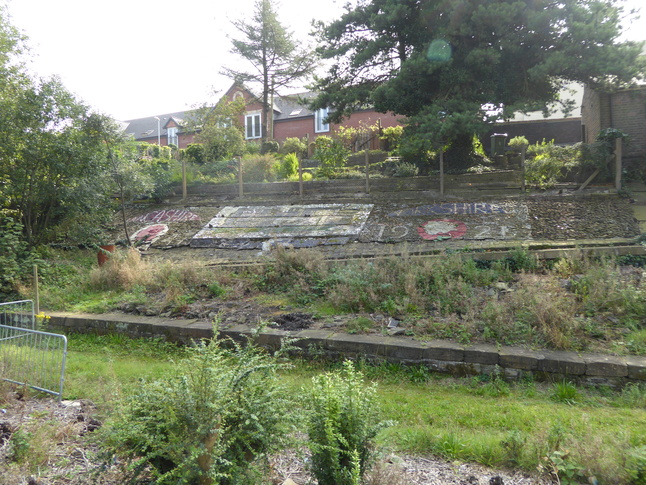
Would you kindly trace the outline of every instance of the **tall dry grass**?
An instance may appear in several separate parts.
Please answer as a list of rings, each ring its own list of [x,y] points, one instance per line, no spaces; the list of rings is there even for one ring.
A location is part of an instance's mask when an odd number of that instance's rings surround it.
[[[91,289],[101,291],[114,290],[129,291],[136,285],[140,285],[145,286],[153,280],[152,267],[147,261],[143,260],[139,252],[135,248],[130,248],[125,251],[120,251],[114,252],[105,264],[97,268],[91,269],[88,280],[88,285]]]

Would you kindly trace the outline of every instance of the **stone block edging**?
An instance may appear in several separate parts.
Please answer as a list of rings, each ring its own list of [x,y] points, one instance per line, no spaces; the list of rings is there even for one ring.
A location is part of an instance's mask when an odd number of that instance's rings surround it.
[[[525,375],[532,375],[541,380],[563,379],[615,386],[620,386],[630,382],[646,382],[646,357],[634,356],[617,356],[544,350],[534,351],[516,347],[499,347],[483,344],[465,346],[452,342],[439,340],[422,342],[405,338],[373,335],[353,335],[326,330],[306,330],[290,332],[270,328],[263,331],[256,338],[257,344],[269,348],[278,348],[283,337],[299,338],[295,345],[305,353],[314,353],[335,359],[344,358],[364,358],[371,361],[381,361],[425,365],[431,370],[461,376],[489,374],[497,367],[502,369],[506,377],[513,379]],[[52,313],[48,323],[50,328],[67,333],[94,333],[98,334],[125,333],[132,337],[163,338],[170,341],[186,343],[196,340],[213,338],[212,324],[203,320],[186,320],[113,314],[98,315],[66,313]],[[242,325],[219,330],[221,335],[240,342],[252,333],[251,327]]]

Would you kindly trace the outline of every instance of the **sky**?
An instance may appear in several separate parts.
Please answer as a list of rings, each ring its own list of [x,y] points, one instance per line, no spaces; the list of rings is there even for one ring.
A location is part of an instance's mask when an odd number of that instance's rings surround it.
[[[31,50],[30,70],[41,77],[58,75],[67,89],[76,94],[78,98],[98,111],[122,121],[185,110],[216,99],[232,84],[231,80],[218,73],[224,65],[245,68],[231,51],[230,36],[237,37],[231,22],[252,14],[255,0],[108,0],[6,0],[12,24],[28,37]],[[279,21],[303,44],[310,42],[311,19],[330,21],[340,17],[346,0],[281,0],[277,2]],[[646,10],[643,17],[625,28],[624,38],[628,40],[646,40]],[[643,0],[625,0],[627,8],[639,8]]]

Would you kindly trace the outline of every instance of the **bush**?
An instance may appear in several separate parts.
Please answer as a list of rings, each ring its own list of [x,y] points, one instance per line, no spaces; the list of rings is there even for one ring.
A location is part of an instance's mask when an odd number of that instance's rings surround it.
[[[183,155],[186,161],[192,163],[200,165],[206,162],[206,150],[203,144],[199,143],[192,143],[187,146],[182,152]]]
[[[320,136],[316,138],[314,153],[312,157],[320,162],[320,166],[318,171],[318,175],[329,178],[334,176],[337,171],[344,165],[348,158],[350,151],[346,148],[337,140],[327,136]]]
[[[245,153],[251,155],[255,155],[260,154],[261,150],[261,146],[260,143],[252,141],[247,141],[245,144]]]
[[[625,469],[630,479],[630,483],[636,485],[646,485],[646,446],[639,446],[641,447],[634,448],[629,451],[626,461]]]
[[[517,136],[513,138],[508,142],[508,146],[513,150],[520,153],[523,148],[523,147],[527,147],[529,144],[528,140],[523,136]]]
[[[15,293],[16,284],[31,277],[33,264],[39,262],[35,253],[29,250],[22,237],[23,226],[10,217],[3,217],[0,213],[0,295],[11,295]]]
[[[372,441],[380,427],[376,422],[375,401],[375,386],[364,386],[362,373],[356,370],[351,361],[345,361],[340,372],[322,374],[312,379],[313,387],[310,396],[310,413],[308,425],[309,447],[312,454],[311,462],[312,472],[319,485],[358,485],[369,465],[373,450]]]
[[[278,167],[278,176],[282,179],[288,179],[292,176],[298,173],[299,162],[296,153],[287,153],[280,161]]]
[[[527,147],[526,173],[526,181],[531,184],[536,185],[542,188],[547,188],[570,177],[587,175],[596,168],[602,169],[599,180],[607,179],[609,174],[608,167],[608,149],[607,144],[600,142],[591,145],[579,144],[568,146],[562,146],[554,145],[553,141],[544,141]]]
[[[305,139],[302,140],[296,137],[291,137],[285,139],[281,148],[280,153],[284,154],[295,153],[297,156],[302,158],[307,156],[307,151],[308,147]]]
[[[265,154],[263,155],[247,155],[243,157],[242,162],[243,180],[246,182],[268,182],[276,180],[276,168],[277,160],[275,156],[271,154]]]
[[[261,154],[276,153],[278,153],[279,149],[279,144],[278,142],[273,140],[269,140],[262,143],[260,151]]]
[[[289,422],[288,410],[292,407],[284,398],[277,380],[277,371],[284,366],[275,357],[268,355],[250,343],[244,347],[231,343],[233,350],[226,350],[215,340],[207,343],[203,342],[189,349],[190,356],[178,365],[173,375],[142,384],[139,392],[128,400],[117,420],[106,432],[108,446],[113,452],[124,455],[130,459],[135,470],[142,470],[146,465],[152,466],[157,484],[205,484],[216,483],[221,485],[255,483],[253,476],[257,470],[254,461],[277,449],[283,442]]]
[[[389,152],[394,153],[398,151],[400,146],[403,133],[403,126],[394,126],[383,129],[380,139],[385,142],[385,149]]]
[[[393,175],[396,177],[416,177],[419,173],[419,168],[415,165],[411,163],[405,162],[401,162],[396,165],[395,170]]]

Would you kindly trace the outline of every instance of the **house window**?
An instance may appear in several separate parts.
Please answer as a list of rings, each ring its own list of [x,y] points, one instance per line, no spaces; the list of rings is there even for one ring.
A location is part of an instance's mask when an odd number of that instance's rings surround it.
[[[167,137],[168,145],[173,144],[177,146],[179,146],[178,139],[178,128],[176,127],[169,127],[167,130]]]
[[[245,116],[245,129],[246,139],[252,139],[261,138],[261,118],[260,114],[251,114]]]
[[[330,131],[329,124],[325,122],[329,112],[328,108],[323,108],[315,111],[315,132],[317,133]]]

